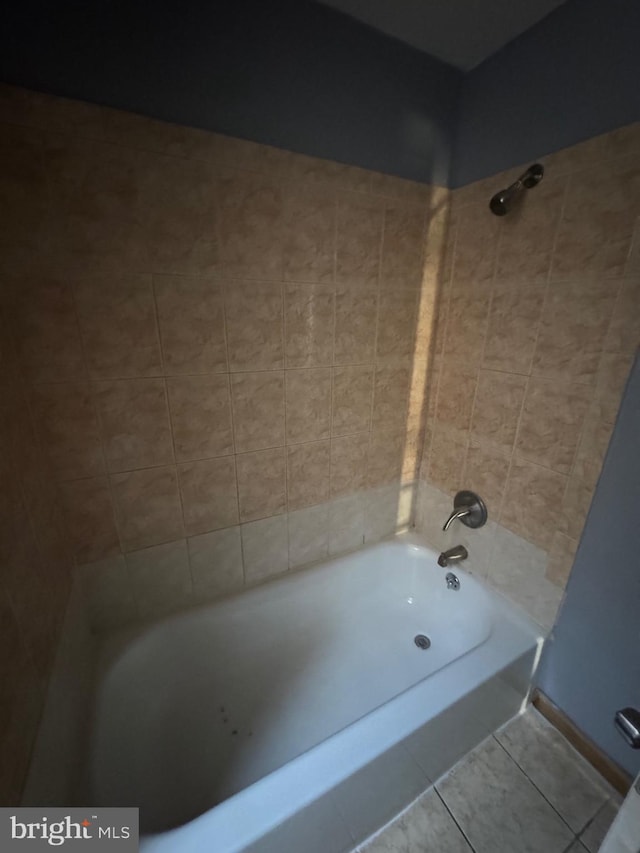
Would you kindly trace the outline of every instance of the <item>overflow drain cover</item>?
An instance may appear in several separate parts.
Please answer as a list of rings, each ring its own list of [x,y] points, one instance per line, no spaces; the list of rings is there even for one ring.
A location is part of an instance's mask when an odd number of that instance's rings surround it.
[[[419,634],[414,637],[414,642],[417,647],[423,650],[427,650],[431,646],[431,642],[427,635]]]

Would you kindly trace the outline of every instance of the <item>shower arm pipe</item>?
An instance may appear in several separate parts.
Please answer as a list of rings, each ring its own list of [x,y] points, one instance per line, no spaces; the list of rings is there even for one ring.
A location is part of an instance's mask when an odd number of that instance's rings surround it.
[[[502,216],[507,214],[516,200],[521,196],[523,190],[535,188],[542,179],[544,174],[544,167],[538,163],[532,165],[509,186],[495,194],[492,198],[489,205],[491,211],[498,216]]]

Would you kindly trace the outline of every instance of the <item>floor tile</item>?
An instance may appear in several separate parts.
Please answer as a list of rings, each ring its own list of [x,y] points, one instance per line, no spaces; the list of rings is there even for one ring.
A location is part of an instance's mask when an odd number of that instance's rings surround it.
[[[363,853],[473,853],[460,830],[446,809],[434,788],[430,788],[395,821],[358,849]]]
[[[577,838],[565,853],[588,853],[587,850]]]
[[[495,739],[491,737],[473,751],[435,785],[455,820],[469,841],[476,853],[528,853],[563,853],[573,840],[573,834],[564,822]]]
[[[516,718],[496,734],[496,738],[522,770],[567,823],[577,835],[596,814],[610,796],[610,789],[598,774],[573,748],[563,736],[534,709],[530,707],[524,714]]]
[[[599,811],[589,825],[585,828],[580,837],[582,843],[590,853],[597,853],[610,827],[618,812],[618,805],[614,802],[610,800]]]

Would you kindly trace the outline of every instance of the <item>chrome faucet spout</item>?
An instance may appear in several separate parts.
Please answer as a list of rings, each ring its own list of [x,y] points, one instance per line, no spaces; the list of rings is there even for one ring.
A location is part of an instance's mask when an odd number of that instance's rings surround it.
[[[471,511],[471,507],[461,507],[453,510],[443,527],[443,531],[447,531],[450,527],[452,523],[456,520],[466,516],[470,515]]]

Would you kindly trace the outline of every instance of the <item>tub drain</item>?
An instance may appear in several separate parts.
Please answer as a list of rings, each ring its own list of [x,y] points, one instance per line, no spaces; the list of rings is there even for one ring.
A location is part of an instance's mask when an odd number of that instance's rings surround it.
[[[414,637],[414,642],[417,647],[423,650],[427,650],[431,646],[431,642],[427,635],[419,634]]]

